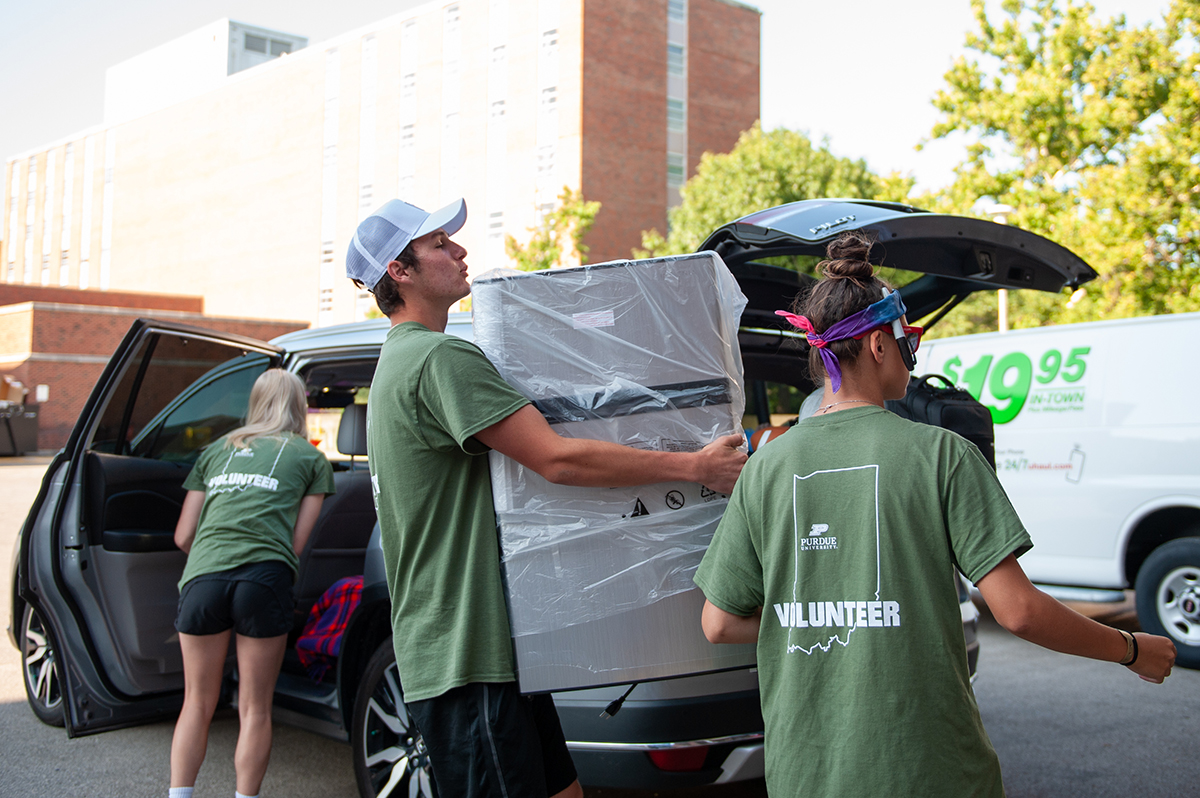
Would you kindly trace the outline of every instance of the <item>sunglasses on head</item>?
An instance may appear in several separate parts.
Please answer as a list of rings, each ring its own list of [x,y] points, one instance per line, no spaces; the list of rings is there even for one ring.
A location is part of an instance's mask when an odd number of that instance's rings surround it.
[[[902,328],[906,339],[912,352],[916,353],[918,349],[923,332],[923,327],[903,325]],[[877,330],[888,334],[892,334],[892,324],[883,324],[852,337],[857,340],[864,337]]]

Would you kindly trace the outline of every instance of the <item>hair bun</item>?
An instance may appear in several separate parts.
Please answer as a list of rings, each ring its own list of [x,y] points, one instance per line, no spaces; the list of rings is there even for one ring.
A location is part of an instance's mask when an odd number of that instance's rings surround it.
[[[828,260],[820,264],[821,273],[828,278],[834,279],[841,278],[868,280],[873,276],[874,270],[869,261],[869,256],[873,241],[868,235],[860,231],[848,231],[827,245],[827,254]]]

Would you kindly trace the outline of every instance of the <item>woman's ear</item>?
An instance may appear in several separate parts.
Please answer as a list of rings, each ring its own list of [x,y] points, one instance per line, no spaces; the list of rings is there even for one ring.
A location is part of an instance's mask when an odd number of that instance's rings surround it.
[[[871,353],[877,363],[882,363],[884,358],[884,353],[885,347],[884,340],[885,334],[881,331],[877,330],[872,332],[869,340]]]

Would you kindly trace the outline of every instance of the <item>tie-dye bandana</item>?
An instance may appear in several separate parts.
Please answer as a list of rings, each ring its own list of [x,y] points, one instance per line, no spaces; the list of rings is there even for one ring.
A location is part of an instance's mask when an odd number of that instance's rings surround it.
[[[825,368],[830,377],[833,393],[838,392],[841,384],[841,371],[838,359],[828,348],[828,344],[836,341],[849,339],[902,317],[907,311],[898,291],[893,291],[885,298],[833,324],[822,333],[817,333],[808,318],[780,310],[775,313],[784,318],[795,327],[804,331],[809,344],[818,348]]]

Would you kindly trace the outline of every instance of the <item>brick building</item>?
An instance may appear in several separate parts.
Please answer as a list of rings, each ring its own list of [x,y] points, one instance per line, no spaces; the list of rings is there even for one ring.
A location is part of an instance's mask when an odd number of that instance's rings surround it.
[[[473,276],[505,264],[504,235],[525,238],[566,185],[603,206],[587,242],[592,262],[628,256],[646,229],[666,230],[666,212],[705,151],[727,151],[759,114],[759,11],[731,0],[459,0],[422,3],[397,0],[398,14],[321,44],[224,20],[110,69],[105,124],[7,159],[1,188],[0,283],[83,289],[88,292],[152,291],[203,297],[205,310],[218,316],[299,319],[319,326],[362,318],[372,301],[342,276],[346,247],[359,220],[389,197],[400,196],[428,208],[465,195],[471,219],[457,238],[467,247]],[[161,89],[175,84],[189,87],[179,95]]]
[[[66,442],[74,423],[108,360],[135,319],[141,317],[167,320],[266,340],[308,326],[308,322],[218,317],[203,315],[204,303],[201,297],[123,292],[108,292],[0,284],[0,375],[10,375],[31,390],[26,403],[39,403],[38,450],[56,450]]]

